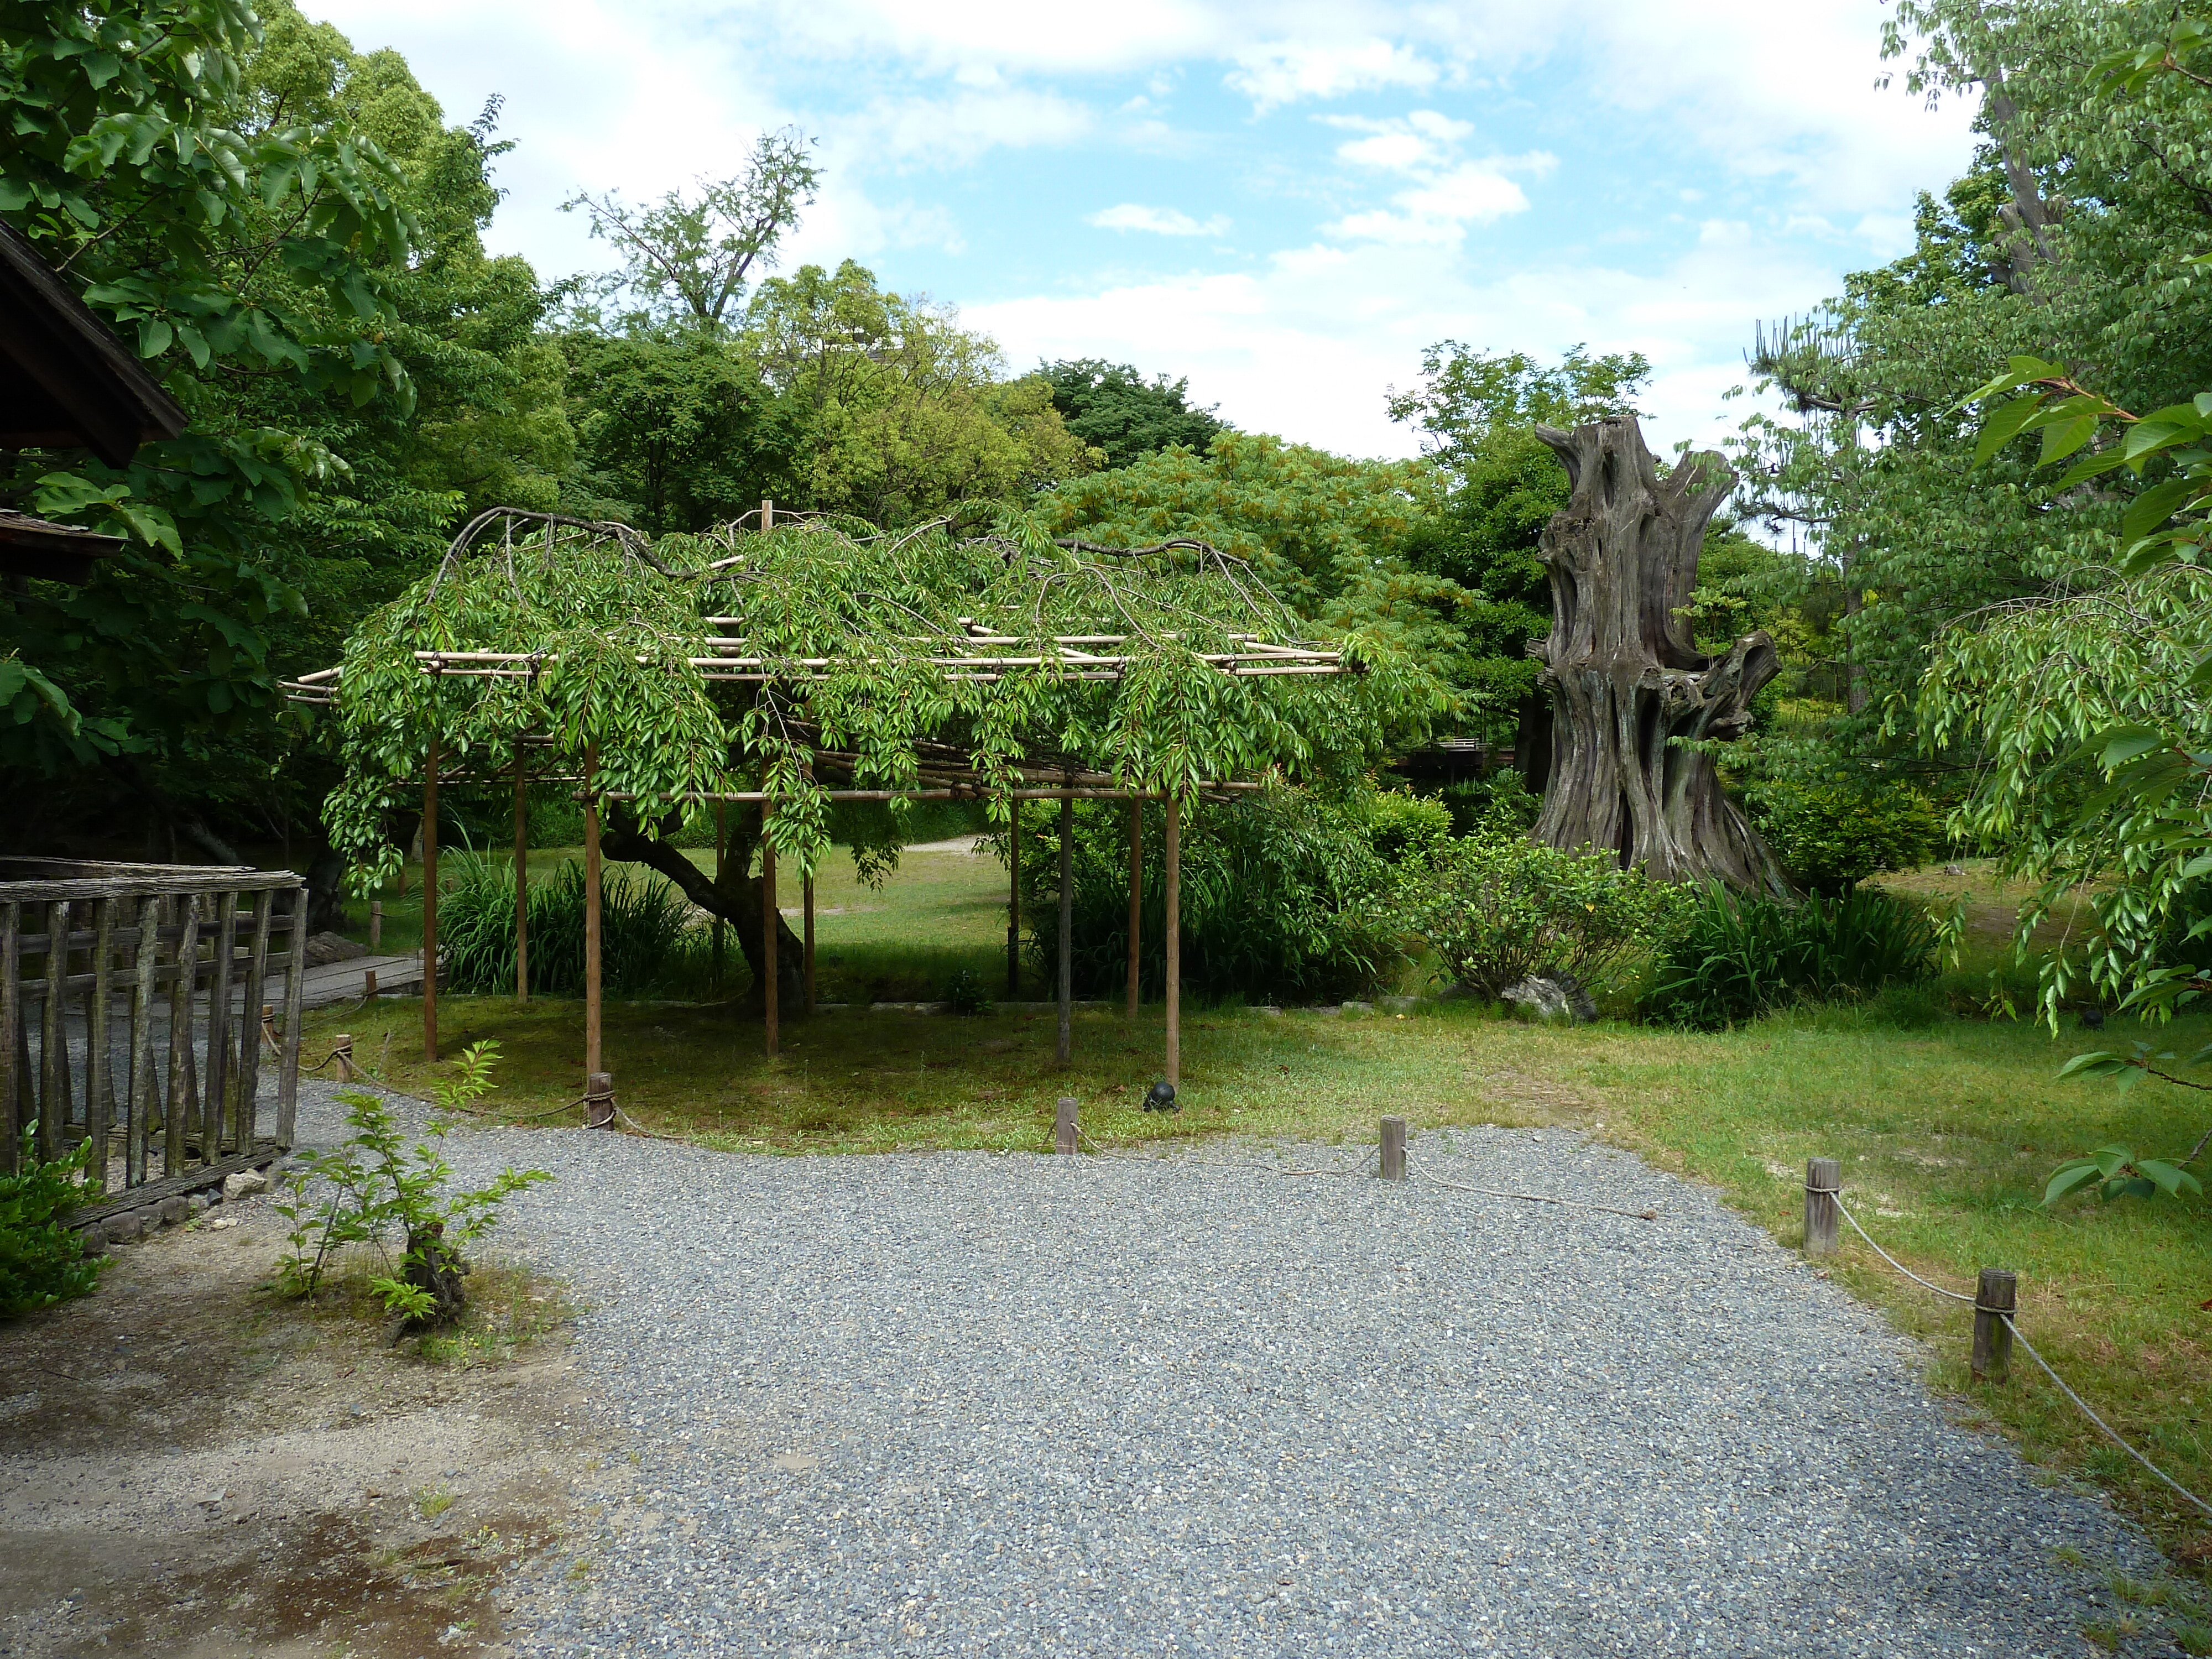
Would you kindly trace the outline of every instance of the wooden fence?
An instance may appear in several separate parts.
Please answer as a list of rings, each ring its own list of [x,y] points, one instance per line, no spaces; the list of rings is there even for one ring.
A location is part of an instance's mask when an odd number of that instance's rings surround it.
[[[307,891],[296,874],[240,868],[0,858],[0,1168],[17,1168],[25,1128],[35,1123],[34,1156],[51,1160],[89,1139],[88,1174],[105,1176],[112,1192],[161,1182],[182,1190],[273,1158],[294,1143]],[[258,1109],[264,1046],[272,1049],[277,1074],[274,1135],[262,1134]]]

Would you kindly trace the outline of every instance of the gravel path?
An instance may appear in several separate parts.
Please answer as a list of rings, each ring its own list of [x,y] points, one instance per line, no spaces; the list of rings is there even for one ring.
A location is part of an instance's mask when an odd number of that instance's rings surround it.
[[[605,1526],[517,1588],[518,1653],[1149,1655],[2075,1655],[2094,1583],[2055,1561],[2057,1546],[2146,1568],[2156,1556],[2094,1498],[2038,1484],[2008,1447],[1951,1425],[1917,1380],[1918,1351],[1698,1189],[1563,1132],[1468,1131],[1416,1142],[1417,1170],[1662,1212],[1657,1223],[1357,1178],[1299,1178],[1213,1163],[976,1154],[830,1158],[729,1156],[624,1137],[520,1129],[457,1134],[450,1149],[467,1176],[515,1160],[562,1176],[517,1204],[511,1243],[574,1279],[590,1304],[578,1353],[636,1463],[604,1477]],[[328,1109],[307,1102],[302,1130],[329,1133]]]

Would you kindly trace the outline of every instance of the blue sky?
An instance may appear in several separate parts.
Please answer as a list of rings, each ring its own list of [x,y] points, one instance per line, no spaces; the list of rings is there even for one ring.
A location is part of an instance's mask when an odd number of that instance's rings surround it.
[[[736,169],[760,130],[793,123],[818,137],[827,179],[785,263],[861,258],[890,287],[952,304],[1022,368],[1043,357],[1096,356],[1189,378],[1194,396],[1242,425],[1358,454],[1411,453],[1416,438],[1385,416],[1385,387],[1414,381],[1423,345],[1449,337],[1494,350],[1643,349],[1659,370],[1646,404],[1653,447],[1714,441],[1747,411],[1728,401],[1754,321],[1816,304],[1851,270],[1908,247],[1913,191],[1942,188],[1971,153],[1966,112],[1878,88],[1879,0],[1708,0],[1695,8],[1646,3],[1256,4],[1111,0],[1103,7],[893,0],[303,0],[362,48],[398,47],[456,121],[503,94],[505,202],[489,240],[555,276],[611,263],[562,198],[616,187],[634,199]]]

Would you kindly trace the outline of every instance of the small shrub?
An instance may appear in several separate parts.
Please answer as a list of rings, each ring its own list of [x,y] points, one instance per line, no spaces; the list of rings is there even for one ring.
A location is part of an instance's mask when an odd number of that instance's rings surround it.
[[[674,887],[656,874],[616,870],[603,875],[601,918],[604,986],[609,994],[625,995],[666,988],[694,977],[700,956],[690,905]],[[511,994],[514,983],[514,873],[510,860],[463,854],[459,880],[441,894],[441,953],[452,989],[465,993]],[[571,996],[582,994],[586,888],[582,864],[567,860],[548,881],[532,884],[528,900],[529,957],[532,992]]]
[[[1589,988],[1654,944],[1676,902],[1674,892],[1604,854],[1565,854],[1507,830],[1507,821],[1495,817],[1483,831],[1448,843],[1406,873],[1401,913],[1405,927],[1429,942],[1453,981],[1481,995],[1495,999],[1508,987],[1537,971],[1563,972]]]
[[[71,1210],[102,1196],[102,1183],[82,1174],[91,1152],[91,1142],[84,1142],[63,1159],[41,1164],[34,1153],[35,1122],[23,1129],[17,1174],[0,1175],[0,1317],[14,1317],[91,1292],[108,1260],[106,1256],[85,1258],[78,1236],[65,1224]]]
[[[1832,900],[1815,894],[1799,904],[1735,894],[1716,882],[1697,890],[1657,956],[1644,1003],[1647,1016],[1695,1029],[1719,1029],[1796,1000],[1873,998],[1892,985],[1913,985],[1932,977],[1941,942],[1940,928],[1922,908],[1876,889],[1859,886]]]
[[[942,999],[955,1014],[968,1016],[988,1014],[994,1006],[983,978],[971,968],[961,967],[946,981]]]
[[[319,1288],[337,1252],[355,1243],[371,1247],[382,1257],[385,1271],[369,1280],[386,1309],[417,1328],[452,1319],[465,1302],[461,1279],[470,1269],[461,1251],[498,1224],[501,1204],[515,1193],[553,1178],[547,1171],[507,1169],[484,1188],[449,1194],[450,1168],[438,1149],[452,1122],[445,1114],[462,1110],[489,1091],[498,1045],[489,1039],[464,1049],[453,1074],[433,1091],[439,1113],[427,1124],[428,1140],[407,1145],[390,1105],[380,1096],[362,1090],[339,1092],[353,1134],[337,1148],[307,1158],[277,1206],[291,1224],[287,1253],[280,1261],[278,1286],[289,1294],[311,1296]],[[327,1189],[318,1202],[310,1203],[309,1182],[320,1182]]]
[[[1929,861],[1942,842],[1940,823],[1934,805],[1919,791],[1901,784],[1814,784],[1790,781],[1765,783],[1749,793],[1754,824],[1796,879],[1809,890],[1834,895],[1884,871],[1910,869]]]
[[[1486,828],[1507,828],[1522,835],[1533,829],[1541,812],[1542,797],[1528,788],[1522,773],[1510,766],[1489,770],[1474,778],[1458,780],[1446,785],[1437,797],[1452,816],[1454,835],[1474,834]]]
[[[1434,852],[1454,832],[1452,811],[1442,801],[1398,789],[1376,792],[1366,807],[1367,837],[1377,855],[1389,863],[1396,864]]]

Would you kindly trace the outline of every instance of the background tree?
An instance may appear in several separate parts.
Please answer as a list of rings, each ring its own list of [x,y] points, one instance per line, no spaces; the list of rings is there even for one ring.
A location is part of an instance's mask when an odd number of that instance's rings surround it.
[[[742,319],[744,287],[757,271],[773,265],[780,241],[813,199],[821,173],[812,161],[813,142],[793,127],[762,134],[743,172],[724,180],[701,180],[696,199],[674,190],[650,206],[631,206],[611,191],[597,197],[582,192],[563,204],[564,211],[582,209],[589,215],[593,236],[610,241],[623,260],[623,274],[597,285],[603,298],[627,293],[635,307],[629,317],[645,323],[684,325],[720,335]]]
[[[1103,453],[1105,468],[1121,468],[1172,445],[1205,453],[1216,435],[1229,428],[1210,406],[1197,409],[1188,403],[1188,379],[1170,380],[1162,373],[1148,383],[1133,366],[1110,364],[1098,358],[1084,358],[1041,364],[1038,374],[1050,388],[1053,404],[1068,428],[1082,443]]]

